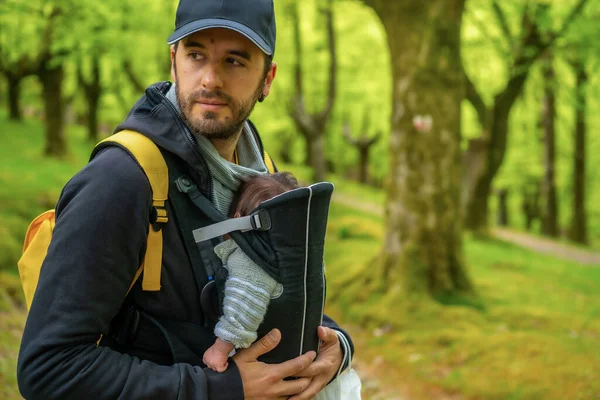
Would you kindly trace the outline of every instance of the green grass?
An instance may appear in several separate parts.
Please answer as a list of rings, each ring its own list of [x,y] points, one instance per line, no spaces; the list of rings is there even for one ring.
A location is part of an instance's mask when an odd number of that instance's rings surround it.
[[[595,375],[600,368],[600,268],[587,267],[536,254],[500,241],[465,237],[466,264],[475,283],[482,307],[443,306],[433,301],[425,301],[408,309],[400,291],[375,296],[365,292],[362,279],[372,273],[372,261],[381,247],[384,234],[383,219],[333,202],[330,212],[326,252],[328,287],[328,311],[350,329],[357,346],[357,357],[365,364],[373,366],[383,384],[402,389],[410,400],[446,398],[456,394],[461,399],[600,399],[600,384]],[[0,399],[18,399],[15,371],[18,347],[25,316],[15,267],[27,223],[38,213],[53,206],[63,185],[86,161],[92,146],[86,142],[84,132],[76,127],[69,130],[71,156],[66,162],[42,158],[43,131],[40,123],[29,121],[20,125],[0,120],[3,127],[2,145],[0,149],[0,216],[4,222],[0,227],[0,296]],[[358,200],[382,203],[384,196],[382,192],[331,176],[338,192]],[[283,170],[290,170],[306,183],[311,174],[305,167],[278,165]],[[365,388],[366,400],[371,389]]]
[[[426,302],[411,311],[404,310],[401,292],[375,297],[360,292],[362,286],[351,284],[369,272],[369,263],[380,249],[383,232],[382,221],[376,217],[362,215],[335,204],[327,244],[326,257],[331,308],[347,322],[363,326],[353,331],[364,346],[357,351],[368,359],[383,357],[387,369],[391,368],[397,372],[390,384],[407,381],[414,389],[411,399],[433,399],[440,390],[448,394],[458,393],[467,399],[595,399],[600,395],[600,384],[594,376],[600,369],[600,268],[591,268],[540,255],[497,240],[483,240],[466,237],[465,244],[466,261],[483,305],[483,311],[471,307],[441,306],[433,302]],[[343,235],[345,218],[364,233],[353,237]],[[377,330],[384,332],[381,336],[374,334]]]
[[[0,269],[15,266],[20,252],[26,228],[33,217],[46,210],[54,207],[62,187],[75,172],[86,163],[94,145],[86,141],[84,129],[70,126],[68,131],[70,154],[64,161],[43,157],[43,127],[39,121],[29,121],[18,123],[0,119],[3,132],[0,154],[1,165],[0,172],[0,217],[3,222],[0,226]]]

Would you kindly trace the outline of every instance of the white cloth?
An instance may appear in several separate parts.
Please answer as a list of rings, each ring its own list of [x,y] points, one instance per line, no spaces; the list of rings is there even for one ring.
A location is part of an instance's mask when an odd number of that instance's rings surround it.
[[[341,374],[333,381],[316,395],[312,400],[361,400],[361,382],[359,377],[355,370],[350,367]]]

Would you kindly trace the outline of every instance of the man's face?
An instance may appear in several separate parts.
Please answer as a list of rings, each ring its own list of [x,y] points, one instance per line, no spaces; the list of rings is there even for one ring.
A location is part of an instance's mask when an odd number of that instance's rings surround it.
[[[172,64],[172,78],[177,84],[176,89],[178,102],[185,120],[193,133],[211,139],[228,139],[234,137],[240,131],[243,124],[250,114],[256,102],[261,95],[268,95],[276,70],[276,64],[271,65],[265,77],[265,57],[261,50],[243,35],[229,29],[215,28],[194,33],[181,40],[176,51],[172,48],[171,52]]]

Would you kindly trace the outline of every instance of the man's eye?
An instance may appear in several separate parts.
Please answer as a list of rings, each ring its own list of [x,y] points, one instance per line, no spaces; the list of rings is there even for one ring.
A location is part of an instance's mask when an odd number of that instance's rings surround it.
[[[236,59],[234,58],[229,58],[228,57],[227,62],[235,66],[243,66],[245,65]]]
[[[196,61],[201,59],[202,58],[202,54],[198,53],[190,53],[189,55],[192,60]]]

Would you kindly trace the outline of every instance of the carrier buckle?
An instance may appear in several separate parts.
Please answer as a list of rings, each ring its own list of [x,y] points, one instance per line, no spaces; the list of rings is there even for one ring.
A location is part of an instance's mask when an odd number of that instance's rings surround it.
[[[250,223],[253,230],[262,231],[266,231],[271,229],[271,221],[269,213],[265,210],[259,210],[254,213],[250,215]]]

